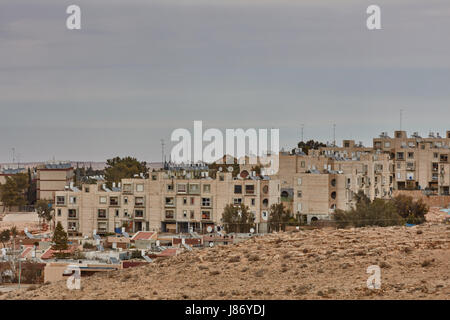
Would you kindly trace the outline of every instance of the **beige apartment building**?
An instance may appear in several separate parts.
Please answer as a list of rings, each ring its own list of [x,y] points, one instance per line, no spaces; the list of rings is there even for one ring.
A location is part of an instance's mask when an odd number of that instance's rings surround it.
[[[394,163],[395,190],[412,190],[417,189],[426,190],[431,193],[436,193],[440,195],[449,195],[450,177],[450,164],[449,160],[450,150],[450,132],[448,130],[443,138],[438,134],[430,133],[428,137],[423,138],[416,133],[408,137],[406,131],[394,131],[394,137],[390,137],[387,133],[383,133],[377,138],[373,139],[374,150],[380,150],[389,154]]]
[[[124,179],[119,185],[113,185],[111,189],[102,184],[84,184],[81,189],[72,186],[69,190],[55,192],[55,216],[72,235],[92,235],[94,230],[99,234],[116,232],[125,226],[130,232],[145,231],[172,232],[196,232],[205,233],[208,227],[223,227],[222,216],[225,206],[229,204],[246,204],[254,215],[257,232],[266,232],[270,205],[280,202],[280,187],[278,181],[268,178],[262,179],[252,176],[246,179],[233,178],[230,172],[219,172],[214,180],[205,175],[201,178],[191,178],[181,174],[174,174],[170,172],[153,172],[148,179]]]
[[[389,155],[379,152],[368,152],[364,150],[352,150],[353,146],[346,148],[338,147],[334,150],[328,147],[324,150],[312,150],[311,155],[280,153],[280,169],[275,178],[280,181],[281,191],[281,202],[296,215],[300,215],[306,223],[320,219],[328,219],[337,209],[348,210],[355,204],[354,195],[360,191],[364,192],[370,199],[379,198],[389,199],[393,191],[393,175],[391,171],[393,167],[393,163]]]
[[[47,200],[54,201],[55,197],[55,192],[64,190],[67,185],[68,187],[72,181],[73,183],[74,175],[74,171],[70,163],[60,163],[50,164],[40,165],[42,166],[37,167],[37,200]]]

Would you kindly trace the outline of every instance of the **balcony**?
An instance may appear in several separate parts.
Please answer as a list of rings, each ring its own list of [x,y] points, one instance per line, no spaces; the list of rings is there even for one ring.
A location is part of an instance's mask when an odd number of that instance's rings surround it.
[[[145,206],[145,202],[143,198],[135,198],[135,207],[143,207]]]
[[[118,197],[111,197],[110,200],[110,206],[119,206],[119,202]]]

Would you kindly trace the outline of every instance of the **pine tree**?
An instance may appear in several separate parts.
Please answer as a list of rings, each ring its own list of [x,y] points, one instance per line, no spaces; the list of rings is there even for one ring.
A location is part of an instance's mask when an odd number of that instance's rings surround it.
[[[67,250],[68,246],[67,241],[68,243],[68,238],[67,234],[62,225],[61,222],[58,222],[56,227],[54,233],[52,240],[53,244],[52,249],[61,251],[63,250]]]

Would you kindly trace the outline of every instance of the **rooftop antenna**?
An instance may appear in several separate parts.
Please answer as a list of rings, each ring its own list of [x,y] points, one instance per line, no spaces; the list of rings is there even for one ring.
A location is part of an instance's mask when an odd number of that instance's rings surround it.
[[[403,113],[403,109],[400,109],[400,131],[402,131],[402,127]]]
[[[15,161],[15,149],[13,146],[12,151],[12,162],[14,165]]]
[[[305,141],[304,140],[304,124],[301,124],[301,142]]]
[[[164,163],[164,152],[165,144],[164,139],[159,140],[161,141],[162,154],[162,158],[161,158],[162,160],[163,165]]]
[[[336,146],[336,124],[333,124],[333,146]]]

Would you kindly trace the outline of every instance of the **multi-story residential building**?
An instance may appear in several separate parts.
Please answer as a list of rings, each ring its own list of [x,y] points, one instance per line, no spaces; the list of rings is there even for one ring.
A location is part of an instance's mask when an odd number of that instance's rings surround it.
[[[267,178],[250,177],[246,179],[233,178],[230,172],[218,172],[215,180],[206,176],[202,178],[192,178],[161,171],[151,173],[149,179],[124,179],[120,184],[109,189],[103,184],[84,185],[79,189],[72,186],[68,190],[55,192],[55,209],[56,221],[61,221],[64,227],[72,234],[92,235],[94,229],[99,235],[119,231],[123,226],[132,232],[141,231],[182,232],[205,232],[208,227],[223,226],[222,216],[225,206],[229,204],[245,204],[254,215],[257,232],[266,232],[270,205],[280,202],[280,189],[279,181]]]
[[[37,200],[48,200],[53,201],[55,198],[55,192],[64,190],[68,186],[73,182],[74,176],[74,171],[70,163],[57,163],[53,164],[48,164],[42,165],[37,168]]]
[[[426,190],[443,195],[449,195],[450,177],[450,164],[449,160],[450,150],[450,131],[446,131],[446,136],[442,137],[438,134],[430,133],[427,138],[422,138],[416,133],[409,137],[405,131],[395,131],[394,137],[389,137],[387,133],[381,134],[379,138],[373,138],[374,150],[380,150],[390,154],[394,164],[394,175],[395,183],[394,188],[397,190],[408,190],[417,189]]]
[[[367,150],[355,150],[353,145],[350,149],[338,147],[334,149],[328,147],[323,150],[311,150],[310,156],[300,152],[292,154],[280,153],[280,169],[275,178],[280,179],[281,191],[281,202],[295,214],[301,215],[305,221],[309,222],[313,220],[328,218],[334,213],[336,209],[348,210],[355,204],[354,195],[362,190],[370,199],[379,198],[388,198],[392,195],[393,187],[392,161],[389,155],[379,152],[367,152]]]
[[[262,167],[261,177],[256,177],[255,171],[257,166],[245,162],[241,164],[238,179],[231,173],[237,168],[229,166],[230,172],[218,171],[214,178],[208,177],[208,167],[204,165],[196,167],[194,171],[186,173],[186,167],[178,170],[171,167],[164,171],[153,172],[148,179],[125,179],[120,184],[109,189],[100,184],[83,186],[80,190],[73,188],[55,193],[57,217],[69,230],[86,235],[96,230],[100,233],[112,232],[124,226],[133,231],[144,230],[170,232],[204,231],[209,226],[223,226],[222,214],[227,204],[246,204],[254,214],[258,231],[266,232],[270,205],[280,202],[296,216],[306,222],[330,218],[336,209],[349,210],[355,203],[355,194],[362,192],[372,200],[376,198],[391,199],[394,190],[421,189],[445,195],[449,195],[450,177],[450,131],[443,137],[432,135],[422,139],[417,133],[408,138],[405,131],[396,131],[392,139],[386,133],[375,139],[373,148],[368,148],[349,140],[344,140],[342,146],[330,145],[309,151],[308,155],[296,148],[293,153],[280,152],[279,157],[279,171],[268,177]]]

